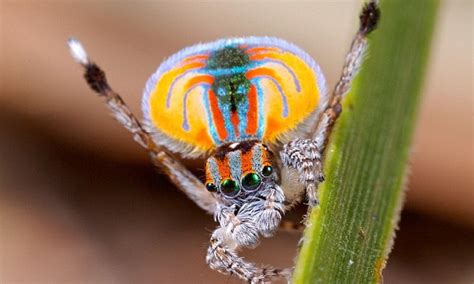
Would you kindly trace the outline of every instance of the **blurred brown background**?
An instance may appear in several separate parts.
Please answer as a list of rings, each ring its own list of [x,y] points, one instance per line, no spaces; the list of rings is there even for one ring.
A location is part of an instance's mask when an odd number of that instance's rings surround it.
[[[190,44],[228,36],[267,35],[284,38],[302,47],[320,63],[332,88],[338,75],[355,27],[360,1],[262,2],[201,2],[53,1],[4,1],[0,2],[1,53],[0,138],[0,283],[239,283],[232,278],[220,275],[207,268],[204,257],[210,232],[215,226],[212,220],[170,185],[163,176],[156,174],[145,153],[116,122],[111,119],[102,103],[87,87],[82,78],[82,72],[69,56],[65,42],[70,35],[81,39],[94,59],[106,70],[111,84],[127,101],[136,114],[140,114],[140,98],[144,83],[165,57]],[[413,149],[412,167],[406,204],[394,248],[384,275],[385,283],[474,283],[473,80],[473,1],[442,2],[424,92],[424,97]],[[243,254],[254,260],[279,265],[291,265],[299,235],[280,232],[276,237],[264,241],[258,249]]]

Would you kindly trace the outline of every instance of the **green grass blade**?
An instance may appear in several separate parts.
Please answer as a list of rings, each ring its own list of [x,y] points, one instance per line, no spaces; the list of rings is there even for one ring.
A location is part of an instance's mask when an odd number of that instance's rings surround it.
[[[410,148],[431,39],[439,2],[434,0],[382,0],[380,4],[381,10],[381,20],[378,29],[370,36],[368,53],[351,91],[343,103],[343,111],[332,135],[325,162],[326,181],[319,187],[320,207],[314,209],[310,217],[311,226],[306,229],[302,248],[298,257],[293,279],[295,283],[371,283],[380,281],[381,273],[391,247],[401,208],[405,175],[409,158]]]

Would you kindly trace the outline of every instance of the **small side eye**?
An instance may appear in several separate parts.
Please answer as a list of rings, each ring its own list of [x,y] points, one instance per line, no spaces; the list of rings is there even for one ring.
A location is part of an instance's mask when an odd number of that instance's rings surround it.
[[[210,192],[217,192],[217,186],[215,184],[211,183],[207,183],[206,186],[207,190]]]
[[[273,169],[272,166],[264,166],[262,170],[262,173],[263,175],[268,177],[269,176],[273,173]]]
[[[237,182],[231,179],[225,179],[221,184],[221,192],[225,195],[229,197],[233,197],[237,195],[240,191],[240,188]]]
[[[258,188],[261,183],[261,179],[259,175],[255,173],[250,173],[246,175],[245,175],[243,179],[242,180],[242,184],[245,190],[248,191],[253,191]]]

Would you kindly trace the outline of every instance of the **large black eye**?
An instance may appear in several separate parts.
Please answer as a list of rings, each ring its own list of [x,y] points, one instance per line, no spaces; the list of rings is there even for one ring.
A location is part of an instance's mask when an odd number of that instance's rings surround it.
[[[240,188],[237,182],[233,180],[229,179],[225,179],[221,184],[221,192],[225,195],[231,197],[235,196],[239,193],[240,189]]]
[[[252,191],[258,188],[261,183],[261,179],[259,175],[255,173],[250,173],[246,175],[245,176],[242,180],[242,184],[246,191]]]
[[[264,166],[262,170],[262,174],[265,176],[270,176],[273,172],[273,168],[270,166]]]
[[[217,186],[215,184],[211,183],[207,183],[206,186],[207,190],[210,192],[217,192]]]

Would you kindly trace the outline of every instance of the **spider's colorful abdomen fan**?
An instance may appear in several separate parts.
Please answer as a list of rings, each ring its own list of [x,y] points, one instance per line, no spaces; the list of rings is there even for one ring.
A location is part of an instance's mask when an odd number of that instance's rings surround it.
[[[176,152],[191,156],[201,155],[213,150],[223,144],[248,139],[258,139],[269,145],[282,140],[293,132],[316,112],[318,106],[325,96],[325,80],[317,64],[304,52],[295,46],[279,39],[264,37],[251,37],[219,40],[186,48],[172,56],[163,63],[147,82],[142,103],[146,124],[155,134],[157,142]]]

